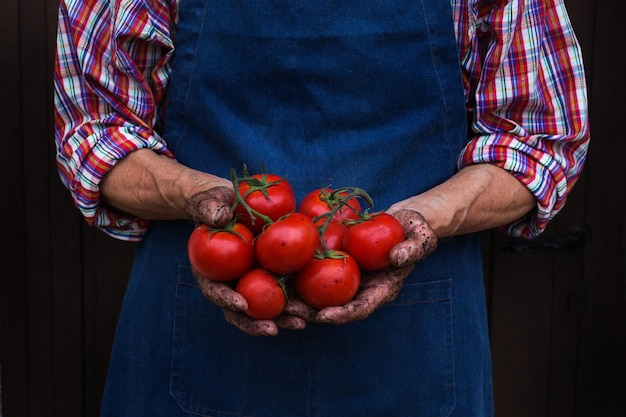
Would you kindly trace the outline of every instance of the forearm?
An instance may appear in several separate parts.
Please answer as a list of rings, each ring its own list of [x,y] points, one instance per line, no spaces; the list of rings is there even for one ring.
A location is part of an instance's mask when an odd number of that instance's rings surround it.
[[[436,187],[418,195],[394,204],[389,210],[393,212],[402,209],[409,209],[417,211],[422,214],[435,233],[438,238],[446,237],[490,229],[509,223],[525,215],[535,207],[536,203],[535,198],[529,190],[507,171],[490,164],[477,164],[465,167],[447,181]]]
[[[223,186],[232,188],[232,184],[229,180],[189,168],[177,162],[166,156],[158,154],[148,149],[141,149],[131,153],[117,163],[111,171],[105,176],[100,184],[100,192],[104,203],[130,214],[152,220],[190,219],[187,208],[192,195],[217,187]]]

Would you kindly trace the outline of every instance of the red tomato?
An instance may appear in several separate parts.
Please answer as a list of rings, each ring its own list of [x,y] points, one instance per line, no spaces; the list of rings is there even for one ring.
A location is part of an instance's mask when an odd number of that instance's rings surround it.
[[[324,230],[321,229],[327,220],[326,218],[320,218],[315,223],[320,234],[320,241],[318,247],[319,250],[323,252],[324,250],[323,242],[326,242],[326,250],[343,250],[343,238],[348,229],[346,225],[335,220],[331,220]]]
[[[245,312],[249,317],[260,320],[273,319],[282,313],[286,306],[287,300],[284,289],[278,279],[271,273],[261,268],[254,268],[245,273],[239,280],[236,285],[235,290],[245,298],[248,304],[248,308]]]
[[[326,188],[314,190],[307,194],[300,203],[298,211],[312,218],[314,218],[330,211],[339,204],[341,197],[347,196],[349,192],[341,192],[336,195],[333,194],[333,190]],[[348,220],[358,220],[361,210],[361,206],[357,198],[353,197],[345,202],[336,212],[333,218],[341,222]]]
[[[208,226],[203,224],[197,226],[192,232],[188,240],[188,256],[191,264],[202,276],[215,281],[228,281],[236,279],[249,269],[254,261],[253,234],[247,227],[239,223],[234,223],[222,229],[212,229]]]
[[[238,182],[237,191],[249,207],[274,221],[288,213],[295,211],[296,207],[296,199],[294,191],[290,183],[283,177],[273,174],[254,174],[249,177],[252,180],[242,180]],[[238,221],[244,224],[256,235],[260,233],[266,223],[263,219],[256,216],[251,216],[242,204],[237,204],[234,210],[234,214],[238,217]]]
[[[294,288],[298,296],[313,308],[318,309],[333,306],[341,306],[352,300],[356,294],[360,285],[361,275],[359,268],[355,260],[346,253],[337,250],[334,254],[342,257],[336,257],[313,258],[304,268],[297,272],[294,282]]]
[[[310,218],[300,213],[292,212],[266,227],[256,239],[255,244],[255,251],[258,262],[264,268],[278,275],[285,275],[293,273],[308,263],[315,253],[319,240],[317,228]]]
[[[381,212],[373,215],[362,222],[349,226],[348,230],[344,236],[343,244],[344,250],[350,254],[356,261],[362,270],[371,271],[382,270],[390,265],[388,254],[392,247],[405,239],[404,229],[397,219],[389,214]]]

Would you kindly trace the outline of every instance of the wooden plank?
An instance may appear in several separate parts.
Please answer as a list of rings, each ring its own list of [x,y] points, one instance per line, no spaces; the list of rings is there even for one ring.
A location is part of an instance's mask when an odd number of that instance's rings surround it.
[[[55,221],[50,224],[52,246],[51,250],[53,259],[52,276],[52,298],[54,302],[52,308],[54,332],[52,342],[53,350],[52,363],[54,371],[53,377],[54,409],[49,411],[48,415],[61,416],[83,416],[85,398],[84,363],[83,305],[82,242],[80,238],[80,225],[81,219],[69,199],[68,192],[62,186],[60,182],[52,186],[55,192],[51,200],[51,212]]]
[[[491,303],[491,321],[493,345],[496,416],[534,416],[569,417],[574,415],[576,401],[578,376],[577,371],[579,332],[580,321],[585,312],[585,290],[583,286],[583,247],[558,251],[535,251],[515,256],[503,252],[495,245],[492,256],[494,260],[493,275],[490,280],[493,295]],[[564,237],[574,229],[584,229],[586,188],[584,173],[567,205],[549,227],[543,237],[552,235]],[[588,18],[593,15],[594,3],[586,0],[569,0],[566,5],[585,56],[592,56],[593,21]],[[585,61],[589,77],[592,66]]]
[[[135,244],[116,240],[95,229],[84,227],[83,232],[84,251],[85,325],[85,338],[86,354],[85,371],[86,405],[87,415],[95,415],[99,410],[106,377],[108,364],[118,318],[135,249]]]
[[[549,385],[549,396],[547,406],[547,415],[553,417],[567,417],[575,415],[579,375],[578,363],[581,321],[586,314],[587,300],[587,292],[584,286],[584,255],[587,247],[581,247],[556,253],[554,264],[554,295],[553,301]],[[588,84],[590,89],[593,70],[594,31],[596,23],[594,17],[595,1],[583,0],[567,0],[567,6],[571,21],[582,50]],[[585,205],[588,182],[586,168],[568,200],[566,207],[557,219],[556,226],[560,235],[566,234],[575,229],[581,230],[587,233],[588,229],[585,219]]]
[[[593,73],[594,34],[595,29],[598,21],[595,17],[595,9],[597,0],[567,0],[565,1],[569,16],[577,38],[581,46],[588,83],[591,81]]]
[[[551,317],[550,358],[548,380],[548,401],[546,406],[547,416],[554,417],[569,417],[575,415],[577,388],[580,323],[586,312],[586,300],[587,294],[583,285],[584,257],[585,247],[574,248],[555,252],[553,271],[553,305]],[[590,79],[592,70],[591,59],[593,52],[593,35],[595,20],[591,19],[595,5],[593,1],[585,0],[568,0],[566,3],[571,21],[582,50],[587,79]],[[555,224],[556,233],[562,237],[576,230],[586,233],[585,214],[585,203],[587,183],[585,170],[568,199],[566,207],[557,217]]]
[[[515,253],[505,251],[500,248],[506,238],[497,233],[494,248],[493,276],[491,290],[492,295],[490,317],[493,365],[495,415],[510,417],[538,417],[546,415],[545,409],[548,398],[548,373],[550,357],[550,337],[551,331],[550,318],[552,306],[552,277],[551,268],[545,268],[552,263],[552,254],[544,251],[534,251]]]
[[[623,416],[626,405],[624,398],[626,383],[623,376],[626,372],[626,284],[624,266],[626,247],[624,236],[626,206],[623,200],[626,182],[621,159],[626,153],[626,143],[620,130],[626,107],[624,103],[626,87],[622,81],[626,72],[626,61],[622,30],[619,20],[626,12],[626,5],[619,0],[597,2],[595,13],[597,22],[594,38],[592,93],[591,98],[592,143],[588,168],[588,180],[593,186],[588,187],[587,200],[587,222],[591,229],[585,260],[585,287],[588,292],[587,313],[581,323],[578,388],[576,416],[599,415],[609,417]]]
[[[45,16],[41,1],[33,0],[20,0],[20,59],[23,64],[21,71],[21,87],[22,103],[21,122],[23,126],[22,138],[25,149],[24,167],[25,213],[27,221],[24,227],[28,246],[27,258],[28,312],[28,342],[29,362],[27,371],[29,387],[29,397],[37,401],[29,401],[28,408],[30,415],[51,415],[54,405],[54,393],[53,340],[54,332],[52,286],[50,270],[51,264],[49,219],[50,211],[48,196],[49,188],[49,161],[48,145],[51,129],[48,123],[48,103],[46,99],[49,85],[46,56]]]
[[[44,14],[45,54],[47,88],[45,97],[48,132],[47,140],[48,158],[48,173],[50,192],[50,220],[49,225],[51,240],[50,251],[52,255],[52,315],[53,319],[52,358],[54,389],[54,404],[48,415],[68,417],[83,416],[84,410],[83,296],[81,257],[82,253],[80,227],[82,219],[72,203],[68,192],[62,185],[56,170],[53,121],[53,94],[52,85],[58,9],[58,0],[46,0],[41,7]]]
[[[2,121],[0,125],[0,135],[6,143],[10,143],[10,152],[1,165],[2,177],[10,180],[3,182],[4,204],[0,205],[4,222],[4,235],[10,239],[6,241],[2,256],[4,268],[0,278],[0,350],[2,389],[0,400],[2,404],[2,411],[6,416],[23,415],[28,406],[28,379],[24,370],[28,367],[27,344],[27,295],[25,263],[26,243],[23,227],[25,222],[23,197],[24,183],[24,147],[21,140],[20,52],[19,25],[19,0],[1,0],[0,5],[0,14],[4,19],[0,29],[0,79],[4,80],[0,110]]]
[[[579,329],[581,318],[585,315],[586,297],[586,292],[583,286],[584,246],[577,247],[555,251],[552,268],[552,288],[553,294],[551,315],[545,319],[550,320],[551,332],[549,341],[550,351],[550,358],[548,372],[548,387],[547,416],[556,417],[569,417],[574,415],[576,392]],[[555,224],[556,234],[560,236],[566,236],[576,230],[584,231],[584,198],[586,189],[583,177],[579,182],[570,196],[566,208],[558,215]]]

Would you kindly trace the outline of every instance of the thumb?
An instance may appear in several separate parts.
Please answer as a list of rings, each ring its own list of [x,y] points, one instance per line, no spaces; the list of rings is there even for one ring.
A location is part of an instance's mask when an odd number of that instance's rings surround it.
[[[211,227],[217,228],[226,226],[232,219],[233,215],[232,208],[233,190],[224,186],[220,186],[194,194],[187,202],[186,212],[195,223],[203,223]]]
[[[436,249],[438,242],[437,237],[422,215],[416,211],[404,209],[396,212],[392,214],[404,227],[406,238],[404,241],[397,244],[392,248],[389,254],[390,261],[393,266],[400,267],[416,263],[430,255]]]

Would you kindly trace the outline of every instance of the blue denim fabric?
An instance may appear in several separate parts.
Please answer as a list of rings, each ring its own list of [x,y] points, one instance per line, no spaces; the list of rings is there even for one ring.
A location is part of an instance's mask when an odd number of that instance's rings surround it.
[[[307,192],[322,185],[362,187],[373,196],[376,211],[439,183],[454,172],[456,158],[467,140],[463,96],[449,1],[289,1],[213,2],[186,0],[182,4],[165,136],[181,163],[223,176],[246,163],[252,172],[262,161],[269,171],[287,176],[299,199]],[[479,236],[472,235],[443,240],[435,253],[416,267],[396,300],[362,321],[342,326],[310,325],[303,332],[283,331],[275,338],[250,337],[226,323],[220,310],[205,300],[189,270],[185,244],[193,225],[187,222],[157,222],[139,247],[119,323],[103,405],[103,416],[161,416],[196,415],[220,417],[383,416],[491,416],[491,376]]]

